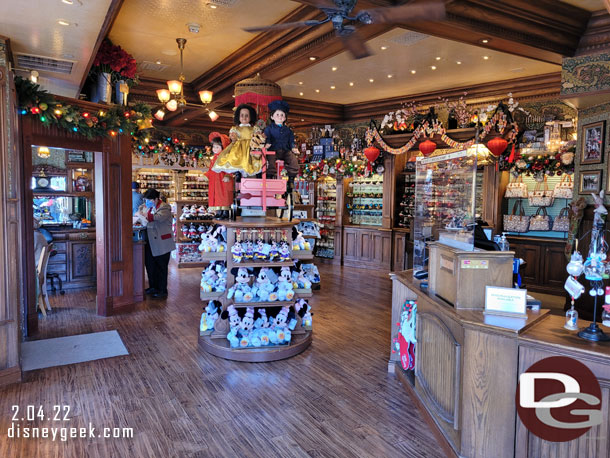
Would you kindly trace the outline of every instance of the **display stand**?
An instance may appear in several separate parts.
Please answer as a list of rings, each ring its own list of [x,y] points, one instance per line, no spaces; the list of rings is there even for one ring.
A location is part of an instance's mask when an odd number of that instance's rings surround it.
[[[296,292],[293,299],[289,301],[259,302],[236,302],[232,299],[227,298],[228,291],[234,285],[235,279],[230,270],[236,267],[270,267],[293,266],[295,257],[293,255],[289,261],[259,261],[255,262],[244,260],[239,263],[234,263],[230,249],[236,241],[236,231],[268,230],[280,233],[284,231],[290,244],[292,243],[292,227],[300,222],[296,220],[289,221],[271,217],[243,217],[234,221],[214,220],[214,224],[223,224],[227,229],[227,244],[229,248],[225,254],[227,273],[226,291],[222,293],[202,293],[202,300],[209,300],[208,295],[217,295],[213,298],[221,302],[223,311],[227,310],[228,305],[233,305],[237,310],[252,307],[256,310],[263,308],[289,306],[291,309],[297,299],[311,296],[311,294],[301,295]],[[303,327],[301,318],[296,314],[297,323],[292,335],[290,343],[257,347],[232,348],[227,338],[229,330],[229,321],[220,317],[216,320],[213,331],[204,331],[199,337],[199,345],[207,352],[226,359],[247,362],[266,362],[289,358],[303,351],[312,343],[312,329]]]
[[[191,240],[184,237],[182,233],[183,226],[189,226],[192,224],[198,226],[202,224],[208,226],[213,224],[211,219],[204,220],[200,218],[181,221],[182,210],[185,205],[195,205],[199,206],[203,205],[207,205],[207,200],[203,200],[199,201],[195,200],[176,201],[176,238],[177,262],[179,268],[190,267],[202,267],[215,260],[224,260],[226,257],[226,253],[200,253],[198,247],[201,239]]]

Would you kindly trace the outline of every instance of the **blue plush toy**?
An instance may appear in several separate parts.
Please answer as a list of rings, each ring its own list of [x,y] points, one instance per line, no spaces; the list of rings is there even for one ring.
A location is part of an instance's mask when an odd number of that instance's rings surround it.
[[[237,328],[231,328],[231,329],[227,335],[227,338],[230,344],[231,349],[232,348],[238,348],[239,346],[239,339],[237,336]]]
[[[230,299],[235,298],[235,302],[249,302],[253,300],[254,296],[252,289],[249,283],[251,275],[252,268],[240,267],[238,268],[233,268],[231,272],[235,277],[235,283],[229,290],[226,298]]]
[[[258,270],[256,283],[253,288],[253,294],[255,294],[257,301],[262,302],[277,301],[277,294],[274,292],[276,287],[277,276],[271,268],[263,267]]]
[[[292,276],[290,268],[287,265],[281,268],[279,277],[278,278],[277,289],[278,301],[289,301],[293,299],[294,295],[294,288],[292,280]]]
[[[202,313],[200,324],[200,332],[210,331],[214,329],[214,325],[216,321],[219,317],[221,304],[217,301],[211,300],[208,304],[204,310],[204,313]]]

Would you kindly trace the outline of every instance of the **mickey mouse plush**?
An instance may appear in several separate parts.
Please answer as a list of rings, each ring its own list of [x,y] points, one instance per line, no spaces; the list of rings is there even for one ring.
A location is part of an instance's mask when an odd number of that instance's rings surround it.
[[[277,300],[277,293],[275,293],[275,285],[277,281],[277,277],[275,273],[271,268],[265,267],[258,269],[256,282],[252,292],[258,298],[255,300],[262,302],[273,301]]]
[[[254,295],[252,292],[252,288],[249,284],[253,268],[240,267],[231,269],[231,274],[235,275],[235,284],[228,290],[227,298],[230,299],[235,298],[235,302],[249,302],[253,300]]]
[[[221,308],[221,304],[219,301],[211,300],[205,308],[202,314],[200,324],[200,332],[210,331],[214,329],[214,325],[216,321],[219,317],[219,313]]]
[[[283,266],[280,271],[277,287],[278,300],[283,301],[287,301],[291,300],[294,296],[294,291],[293,287],[291,269],[287,266]]]

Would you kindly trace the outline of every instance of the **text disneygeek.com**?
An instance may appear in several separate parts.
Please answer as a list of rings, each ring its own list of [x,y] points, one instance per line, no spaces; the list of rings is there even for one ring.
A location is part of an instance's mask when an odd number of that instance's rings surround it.
[[[33,438],[49,439],[53,441],[61,441],[65,442],[69,439],[88,438],[133,438],[133,428],[123,427],[112,427],[96,428],[89,422],[88,427],[62,426],[57,422],[69,422],[71,407],[66,405],[56,405],[47,411],[41,406],[26,406],[23,410],[18,406],[12,406],[12,419],[11,424],[7,431],[8,438],[13,439],[17,439],[22,438],[26,439]],[[26,422],[53,422],[51,426],[32,426]]]

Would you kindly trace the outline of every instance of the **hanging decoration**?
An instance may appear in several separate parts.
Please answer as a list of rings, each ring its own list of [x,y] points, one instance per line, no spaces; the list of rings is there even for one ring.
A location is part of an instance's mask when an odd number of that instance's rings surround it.
[[[440,135],[441,139],[449,148],[460,149],[466,149],[476,143],[474,138],[466,142],[459,142],[454,140],[447,136],[446,131],[439,120],[434,120],[431,124],[428,120],[414,130],[412,138],[403,146],[398,148],[394,148],[390,146],[384,141],[379,132],[376,125],[372,125],[367,131],[366,136],[367,144],[371,145],[375,141],[383,150],[396,155],[403,154],[411,150],[422,135],[429,136]],[[503,134],[508,124],[507,117],[502,111],[498,110],[484,127],[479,134],[479,143],[495,128],[502,134]],[[514,137],[518,129],[517,125],[513,122],[512,127],[511,137]]]
[[[501,137],[497,137],[487,142],[487,147],[495,157],[499,157],[505,151],[508,146],[508,142]]]
[[[428,139],[427,140],[421,143],[420,142],[419,148],[420,152],[426,157],[433,153],[436,148],[436,144]]]
[[[57,101],[52,95],[27,79],[16,77],[15,81],[18,97],[20,114],[33,116],[47,127],[53,125],[73,132],[91,139],[99,137],[115,136],[120,134],[127,133],[133,136],[140,130],[152,126],[151,117],[151,109],[147,104],[137,103],[127,107],[117,105],[93,111],[74,106]]]
[[[540,155],[541,154],[522,155],[516,156],[512,163],[510,160],[512,153],[504,153],[499,158],[499,170],[504,171],[508,171],[515,176],[524,175],[533,177],[541,180],[545,175],[550,176],[574,173],[574,154],[569,151],[561,151],[555,154],[548,154]]]

